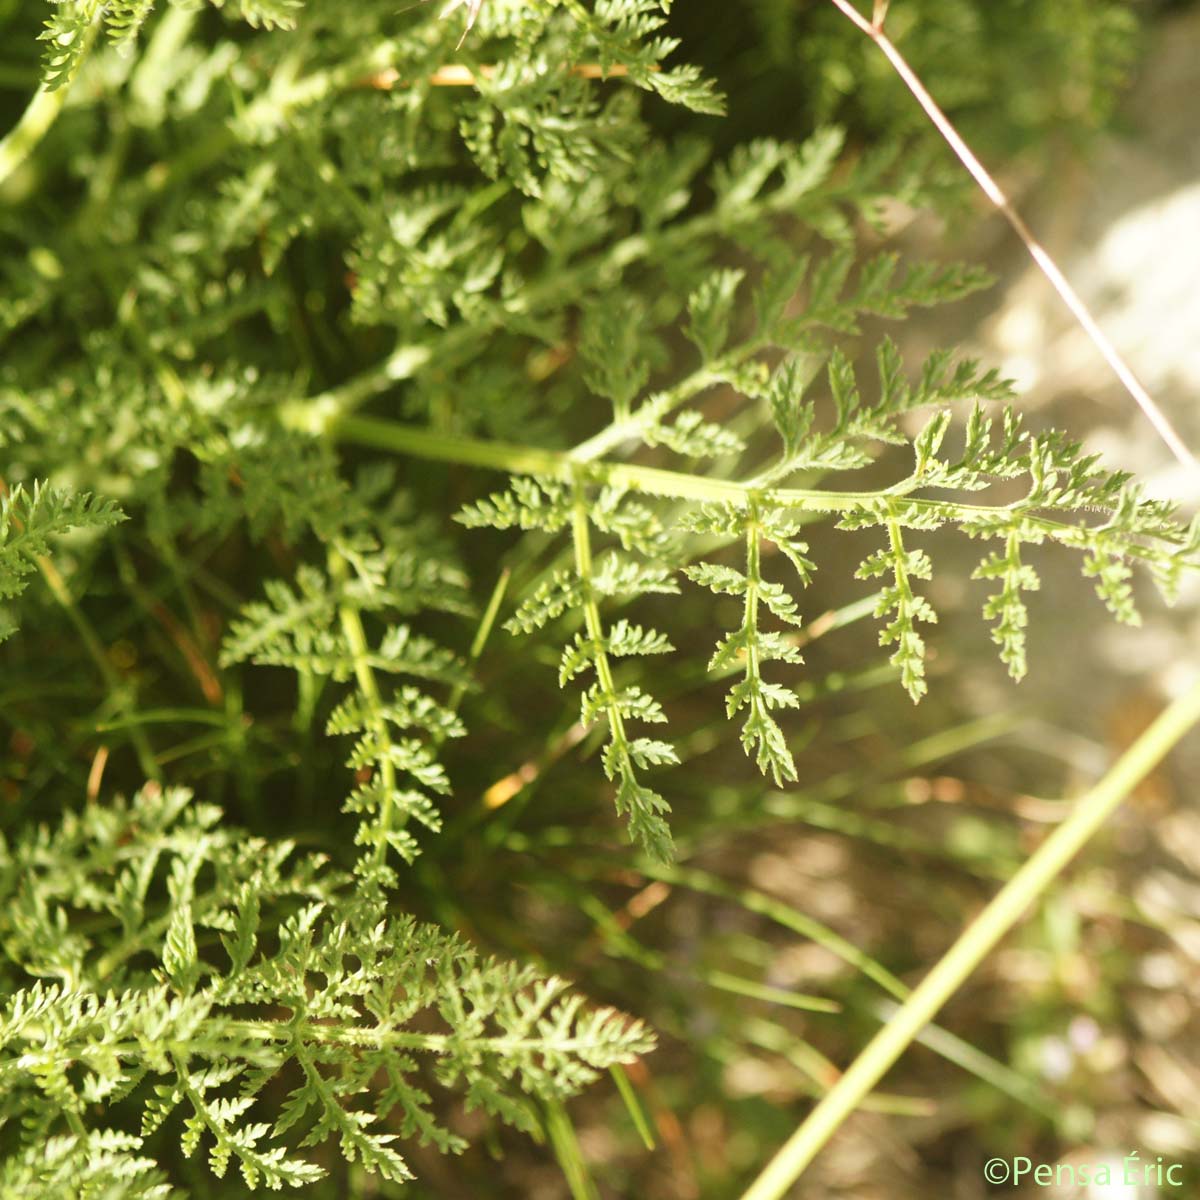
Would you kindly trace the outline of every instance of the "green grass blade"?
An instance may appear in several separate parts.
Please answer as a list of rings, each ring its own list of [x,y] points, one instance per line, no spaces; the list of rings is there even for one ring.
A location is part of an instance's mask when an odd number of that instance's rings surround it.
[[[610,1068],[610,1072],[631,1119],[646,1149],[652,1151],[657,1147],[651,1125],[625,1069],[619,1063]]]

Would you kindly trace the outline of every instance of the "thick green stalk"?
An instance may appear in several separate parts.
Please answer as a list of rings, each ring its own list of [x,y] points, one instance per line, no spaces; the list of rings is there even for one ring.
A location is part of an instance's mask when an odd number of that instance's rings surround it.
[[[419,458],[477,466],[518,474],[539,475],[568,481],[577,478],[581,466],[572,453],[442,434],[383,419],[315,413],[305,405],[285,408],[281,415],[285,425],[312,433],[320,433],[338,440],[397,452]],[[588,478],[667,498],[744,503],[754,494],[768,504],[808,506],[821,511],[837,512],[860,507],[886,492],[830,492],[813,489],[774,489],[765,491],[742,482],[714,479],[679,472],[624,463],[588,462]],[[945,502],[923,501],[927,506],[990,513],[1010,510],[981,506],[949,505]]]
[[[845,492],[795,488],[763,488],[752,481],[723,480],[634,464],[593,461],[581,465],[575,453],[444,434],[386,419],[341,414],[337,405],[315,406],[310,400],[281,405],[279,418],[286,427],[332,439],[429,460],[476,466],[510,473],[542,476],[572,482],[583,467],[589,479],[664,498],[746,505],[753,496],[765,506],[789,507],[830,514],[858,510],[890,497],[903,498],[906,505],[936,514],[951,522],[970,517],[1015,517],[1041,530],[1045,536],[1075,546],[1081,545],[1082,527],[1039,517],[1015,505],[982,505],[910,495],[908,491],[922,485],[914,476],[879,491]],[[1133,557],[1153,558],[1151,550],[1131,543],[1122,550]]]
[[[1200,686],[1199,682],[1163,712],[1045,842],[969,926],[776,1155],[743,1196],[741,1200],[780,1200],[836,1131],[994,947],[1010,931],[1034,901],[1042,895],[1127,796],[1200,719]]]

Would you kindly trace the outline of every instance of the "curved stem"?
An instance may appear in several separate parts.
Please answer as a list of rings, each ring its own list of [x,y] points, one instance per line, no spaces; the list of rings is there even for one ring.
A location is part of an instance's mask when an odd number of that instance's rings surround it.
[[[741,1200],[780,1200],[836,1131],[981,962],[1055,880],[1128,795],[1200,719],[1200,686],[1199,682],[1163,712],[1095,787],[1080,800],[1072,813],[1039,848],[969,926],[785,1144],[743,1196]]]
[[[75,68],[70,77],[52,91],[41,85],[27,106],[17,124],[0,142],[0,185],[4,182],[30,155],[53,125],[63,108],[72,83],[100,28],[98,17],[88,26]]]

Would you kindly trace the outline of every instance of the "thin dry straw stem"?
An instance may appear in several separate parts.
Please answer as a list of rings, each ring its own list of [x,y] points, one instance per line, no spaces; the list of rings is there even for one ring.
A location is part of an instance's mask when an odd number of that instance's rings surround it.
[[[883,31],[883,22],[888,6],[886,0],[876,0],[873,22],[867,21],[848,0],[832,0],[833,4],[875,43],[894,68],[929,118],[991,202],[999,209],[1025,246],[1033,259],[1075,317],[1176,458],[1191,471],[1200,472],[1200,463],[1110,341],[1075,290],[994,179],[967,145],[895,46]]]
[[[743,1196],[741,1200],[781,1200],[827,1142],[956,991],[1035,901],[1044,893],[1126,797],[1200,719],[1200,682],[1166,708],[1107,774],[1077,804],[1069,817],[1055,830],[965,930],[793,1134]]]

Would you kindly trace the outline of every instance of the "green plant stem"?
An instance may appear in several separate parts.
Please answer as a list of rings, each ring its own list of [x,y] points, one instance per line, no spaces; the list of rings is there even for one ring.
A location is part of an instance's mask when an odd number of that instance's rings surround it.
[[[759,596],[762,581],[759,517],[757,496],[750,496],[747,505],[747,519],[745,529],[746,551],[746,580],[744,622],[746,633],[744,679],[750,685],[762,673],[759,658],[758,635]],[[751,691],[751,715],[760,718],[766,715],[758,694]]]
[[[594,648],[594,662],[597,681],[604,700],[611,738],[628,770],[633,771],[627,748],[628,741],[623,718],[617,698],[617,690],[606,648],[605,633],[593,585],[594,572],[590,536],[587,502],[581,486],[577,487],[572,519],[572,532],[576,570],[583,593],[582,609],[587,633]]]
[[[672,388],[654,394],[634,411],[615,420],[595,435],[574,448],[569,454],[572,459],[580,462],[596,460],[620,446],[622,442],[641,438],[649,427],[698,394],[723,381],[727,374],[765,348],[763,339],[752,339],[723,356],[717,361],[701,367]]]
[[[476,1052],[501,1058],[533,1051],[567,1055],[585,1055],[595,1052],[595,1043],[587,1037],[567,1032],[555,1038],[509,1035],[463,1037],[461,1032],[419,1033],[382,1024],[371,1026],[320,1024],[308,1019],[225,1019],[213,1013],[204,1034],[189,1044],[174,1044],[174,1050],[182,1055],[202,1054],[233,1059],[244,1058],[249,1044],[261,1044],[267,1053],[275,1042],[288,1050],[297,1046],[340,1046],[363,1049],[412,1050],[443,1056],[460,1050],[467,1043]],[[117,1056],[141,1062],[146,1047],[135,1040],[106,1043]],[[616,1061],[631,1062],[636,1056],[632,1053]]]
[[[1200,686],[1199,682],[1163,711],[1096,786],[1080,800],[1074,810],[968,927],[785,1144],[743,1196],[741,1200],[780,1200],[835,1132],[982,961],[1054,881],[1127,796],[1200,719]]]
[[[0,142],[0,185],[4,182],[33,152],[57,119],[64,106],[72,83],[100,28],[100,19],[91,22],[86,31],[75,69],[70,77],[52,91],[41,85],[29,103],[15,126]]]
[[[391,738],[388,723],[382,712],[382,699],[369,657],[369,648],[359,610],[351,604],[342,602],[338,609],[341,626],[350,648],[357,682],[370,708],[371,730],[379,741],[382,794],[378,836],[373,853],[373,862],[380,866],[386,858],[389,835],[391,831],[396,790],[396,769],[391,757]],[[330,576],[342,585],[348,577],[348,564],[343,556],[332,550],[329,555]]]
[[[105,684],[109,695],[118,699],[121,713],[129,719],[129,735],[143,773],[148,780],[161,781],[161,772],[150,743],[140,722],[136,720],[136,712],[124,699],[127,689],[112,665],[97,634],[74,600],[66,583],[52,561],[47,556],[37,556],[37,565],[51,592],[73,625]]]
[[[506,566],[501,570],[477,629],[467,656],[467,663],[473,666],[477,662],[481,655],[493,628],[511,578],[511,568]],[[456,713],[468,689],[466,682],[455,685],[447,704],[449,711]]]
[[[947,521],[986,517],[1017,519],[1042,531],[1044,535],[1069,545],[1086,545],[1087,528],[1038,517],[1018,502],[1010,505],[983,505],[909,495],[921,482],[913,476],[878,491],[844,492],[796,488],[763,488],[752,482],[713,479],[686,473],[628,463],[578,462],[573,453],[434,432],[387,419],[341,414],[336,406],[302,401],[280,406],[280,419],[286,427],[336,440],[424,459],[476,466],[510,473],[541,476],[570,482],[578,478],[581,466],[586,466],[587,479],[665,498],[730,503],[744,506],[755,497],[765,506],[796,507],[829,514],[860,510],[889,497],[903,498],[906,505],[937,514]],[[1150,550],[1130,543],[1124,550],[1132,556],[1151,558]]]
[[[656,1148],[656,1141],[652,1129],[627,1073],[621,1065],[615,1065],[610,1068],[610,1072],[633,1123],[646,1149],[652,1151]]]
[[[551,1144],[571,1193],[573,1200],[599,1200],[599,1195],[582,1152],[576,1133],[565,1107],[560,1100],[551,1100],[545,1104],[545,1125]]]

